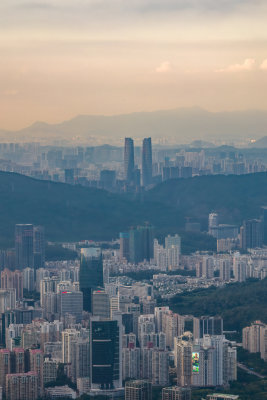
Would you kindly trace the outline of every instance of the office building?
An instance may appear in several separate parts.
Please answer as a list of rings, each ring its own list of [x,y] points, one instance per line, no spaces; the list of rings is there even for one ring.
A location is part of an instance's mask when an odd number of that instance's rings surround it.
[[[174,387],[167,387],[162,389],[162,400],[191,400],[191,389],[189,388],[185,388],[177,386],[172,386]]]
[[[146,187],[152,184],[152,149],[151,138],[144,138],[143,140],[142,153],[142,186]]]
[[[81,248],[80,271],[80,289],[83,293],[84,310],[91,312],[92,310],[92,291],[103,287],[103,265],[101,249],[99,248]]]
[[[108,294],[105,291],[101,290],[96,290],[98,291],[93,291],[92,296],[92,312],[94,316],[98,316],[102,318],[109,318],[110,316],[110,298]]]
[[[203,316],[199,318],[194,317],[193,322],[193,331],[194,339],[202,338],[206,335],[223,335],[223,319],[220,317],[215,317]]]
[[[83,303],[83,292],[79,291],[64,290],[57,294],[57,301],[58,311],[61,316],[65,316],[66,314],[70,314],[74,316],[76,320],[76,323],[80,323],[82,321]]]
[[[124,151],[124,172],[125,180],[128,184],[132,184],[134,180],[134,167],[135,169],[134,160],[134,144],[133,139],[129,138],[125,138]]]
[[[122,328],[121,317],[115,315],[113,320],[105,319],[101,319],[98,317],[92,317],[90,320],[90,367],[91,389],[96,390],[108,390],[117,389],[122,387]]]
[[[27,267],[32,268],[34,267],[34,251],[33,247],[34,237],[34,229],[32,224],[17,224],[15,227],[15,260],[16,268],[21,270]]]
[[[125,400],[152,400],[152,386],[150,382],[145,380],[133,380],[135,381],[130,381],[126,382],[125,387]]]
[[[154,239],[154,228],[148,224],[144,226],[138,226],[135,230],[134,228],[129,231],[129,261],[136,264],[142,261],[147,260],[153,259],[154,251],[153,243]]]
[[[34,270],[33,268],[26,268],[24,269],[23,270],[23,288],[30,292],[33,291],[34,291],[35,287]]]
[[[33,234],[34,236],[33,244],[34,260],[34,269],[43,268],[45,264],[45,236],[44,227],[42,226],[34,226]]]
[[[120,235],[120,258],[122,259],[126,259],[128,262],[129,260],[129,232],[121,232]]]
[[[251,219],[253,220],[248,220],[243,222],[243,226],[240,229],[241,248],[246,251],[248,249],[257,248],[262,247],[263,243],[263,224],[261,220]]]

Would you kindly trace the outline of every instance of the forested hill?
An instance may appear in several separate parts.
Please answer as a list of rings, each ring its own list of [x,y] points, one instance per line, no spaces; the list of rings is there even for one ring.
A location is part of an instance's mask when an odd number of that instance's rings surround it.
[[[218,175],[197,177],[186,179],[180,179],[170,180],[156,186],[146,194],[146,201],[155,201],[177,208],[184,217],[192,217],[202,222],[202,227],[207,228],[208,214],[213,211],[220,213],[220,223],[227,223],[242,224],[244,219],[254,218],[258,218],[261,213],[260,207],[267,204],[267,173],[260,173],[241,175]]]
[[[251,280],[241,283],[235,283],[227,285],[221,288],[217,288],[213,287],[208,289],[196,290],[192,292],[187,292],[174,297],[169,304],[172,310],[183,315],[189,314],[196,316],[207,315],[214,316],[219,315],[224,318],[224,330],[236,330],[241,333],[242,328],[249,325],[253,321],[258,320],[267,323],[267,278],[263,280]]]
[[[46,181],[36,180],[19,174],[4,172],[0,172],[0,246],[13,246],[14,229],[15,223],[29,223],[45,225],[47,239],[54,241],[73,241],[85,239],[100,240],[107,240],[118,237],[119,232],[126,230],[132,226],[149,222],[155,226],[157,236],[178,232],[182,234],[184,250],[188,252],[198,249],[214,249],[215,244],[214,240],[206,235],[187,233],[183,232],[186,217],[192,217],[206,224],[208,212],[217,211],[223,216],[221,222],[228,222],[241,223],[244,218],[258,217],[260,213],[260,206],[267,203],[267,174],[263,173],[239,176],[209,176],[169,181],[157,186],[138,199],[132,199],[124,195],[114,194],[101,190]]]

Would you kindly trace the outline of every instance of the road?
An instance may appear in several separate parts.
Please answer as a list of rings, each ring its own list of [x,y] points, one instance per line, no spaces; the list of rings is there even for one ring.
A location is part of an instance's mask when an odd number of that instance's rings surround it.
[[[239,362],[237,364],[238,367],[246,372],[251,375],[253,375],[261,379],[267,378],[266,377],[250,369],[246,366],[243,364]]]

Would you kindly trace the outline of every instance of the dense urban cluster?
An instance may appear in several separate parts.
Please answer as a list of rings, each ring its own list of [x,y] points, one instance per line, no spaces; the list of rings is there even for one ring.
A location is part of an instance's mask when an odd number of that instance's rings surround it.
[[[16,224],[14,237],[15,247],[0,251],[1,280],[0,299],[0,383],[2,395],[9,400],[36,400],[40,398],[77,398],[83,395],[125,398],[125,400],[151,400],[153,388],[160,388],[162,400],[189,400],[197,388],[212,388],[219,393],[207,394],[208,400],[239,399],[238,395],[224,394],[237,379],[237,348],[242,347],[252,353],[260,353],[262,360],[267,361],[267,325],[257,320],[242,330],[242,344],[231,338],[232,332],[224,330],[223,316],[183,314],[173,311],[170,301],[180,294],[211,287],[223,287],[237,282],[241,283],[251,278],[261,280],[267,278],[267,207],[263,206],[260,219],[244,219],[242,226],[226,224],[215,210],[211,210],[207,222],[208,234],[217,240],[217,252],[198,251],[191,254],[183,254],[181,235],[174,233],[157,236],[155,227],[148,222],[118,233],[118,238],[109,242],[94,242],[89,239],[68,243],[49,243],[49,248],[59,246],[75,255],[71,260],[46,261],[46,240],[44,227],[31,224]],[[117,184],[116,172],[123,177],[119,186],[127,191],[136,191],[139,187],[148,188],[160,180],[210,173],[231,173],[242,174],[250,170],[264,170],[265,166],[257,161],[250,163],[235,154],[225,154],[219,159],[207,156],[204,151],[192,152],[183,150],[169,155],[167,150],[156,149],[156,162],[152,162],[151,138],[144,139],[142,150],[137,151],[139,160],[136,165],[133,139],[125,138],[123,167],[120,158],[123,149],[101,149],[43,149],[37,145],[1,145],[1,151],[9,151],[11,160],[5,164],[7,168],[40,178],[91,185],[93,177],[89,177],[90,162],[96,162],[95,155],[102,155],[101,167],[113,157],[117,158],[118,170],[101,170],[97,186],[112,190]],[[200,231],[200,223],[187,219],[185,230],[190,233]],[[21,167],[26,159],[32,159],[32,165],[25,169]],[[82,178],[86,163],[88,168],[87,175]]]
[[[115,192],[139,192],[161,182],[171,179],[208,175],[229,174],[239,175],[267,171],[267,160],[264,152],[259,154],[248,150],[243,152],[233,147],[209,148],[195,148],[189,145],[173,148],[160,145],[155,145],[152,150],[151,138],[146,138],[135,147],[133,138],[125,138],[124,148],[105,145],[93,147],[72,147],[59,144],[52,146],[44,146],[37,143],[0,143],[0,162],[1,170],[21,173],[35,178],[101,188]]]

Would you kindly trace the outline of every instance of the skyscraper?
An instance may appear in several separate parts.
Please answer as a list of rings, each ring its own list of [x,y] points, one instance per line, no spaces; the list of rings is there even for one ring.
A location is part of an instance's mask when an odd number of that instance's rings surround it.
[[[132,138],[125,138],[124,153],[124,169],[125,179],[129,184],[134,182],[134,142]]]
[[[91,299],[92,295],[92,291],[97,289],[103,287],[103,266],[101,248],[81,248],[80,271],[80,290],[83,292],[84,310],[91,312],[92,308],[92,301]]]
[[[33,233],[33,224],[17,224],[15,227],[15,258],[16,268],[21,270],[27,267],[33,268],[34,266],[33,238],[34,234]]]
[[[129,261],[133,263],[138,263],[144,260],[149,260],[153,258],[154,252],[153,242],[154,240],[154,228],[148,224],[144,226],[139,226],[135,229],[131,229],[129,232]]]
[[[152,184],[152,147],[151,138],[144,138],[143,140],[142,153],[142,185],[145,187]]]
[[[91,389],[100,390],[109,390],[123,387],[122,386],[122,327],[121,318],[118,314],[113,320],[107,319],[102,319],[98,317],[92,317],[90,320],[90,367]]]
[[[45,236],[44,227],[42,226],[34,226],[33,235],[34,233],[33,247],[34,245],[33,253],[34,251],[34,265],[35,269],[42,268],[44,267],[45,259]]]
[[[263,224],[261,220],[251,219],[253,220],[248,220],[243,222],[243,226],[240,228],[241,246],[242,249],[245,250],[253,248],[262,247],[263,243]]]

